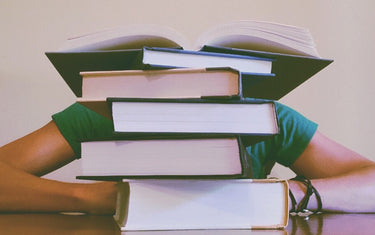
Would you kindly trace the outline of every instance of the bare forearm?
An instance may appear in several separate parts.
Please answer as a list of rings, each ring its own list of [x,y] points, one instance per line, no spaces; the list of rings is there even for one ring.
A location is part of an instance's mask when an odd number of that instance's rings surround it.
[[[2,179],[0,182],[0,211],[7,212],[83,212],[105,214],[113,213],[117,189],[115,183],[101,183],[89,184],[67,183],[40,178],[12,167],[4,163],[0,162],[0,176]]]
[[[50,172],[74,160],[75,160],[75,154],[69,144],[62,135],[53,121],[51,121],[41,128],[31,133],[5,145],[0,148],[0,161],[13,167],[32,174],[40,176]]]
[[[110,214],[114,212],[117,192],[116,184],[109,182],[83,184],[73,183],[67,183],[39,178],[38,176],[54,170],[75,159],[73,150],[58,129],[55,123],[52,121],[46,125],[39,129],[31,133],[0,148],[0,211],[21,212],[84,212],[100,214]]]
[[[362,168],[342,175],[320,179],[313,179],[311,182],[321,195],[322,202],[324,211],[348,212],[351,213],[375,213],[375,207],[375,164],[370,165]],[[306,189],[307,188],[300,183],[295,181],[290,181],[290,187],[298,202],[301,200]],[[308,209],[317,209],[317,202],[313,194],[308,205]]]

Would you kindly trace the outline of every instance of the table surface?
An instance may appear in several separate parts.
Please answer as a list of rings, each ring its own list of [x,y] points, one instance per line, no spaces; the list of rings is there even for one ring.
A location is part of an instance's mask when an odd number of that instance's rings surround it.
[[[77,234],[81,235],[92,234],[104,235],[109,234],[119,234],[150,235],[173,234],[192,235],[213,234],[217,235],[228,234],[239,235],[245,234],[254,235],[278,234],[286,235],[309,234],[330,234],[350,235],[357,234],[366,235],[375,233],[375,214],[327,214],[313,215],[308,218],[298,217],[291,217],[286,230],[195,230],[173,231],[160,231],[126,232],[121,233],[111,216],[68,215],[62,214],[0,214],[0,234],[71,234]]]

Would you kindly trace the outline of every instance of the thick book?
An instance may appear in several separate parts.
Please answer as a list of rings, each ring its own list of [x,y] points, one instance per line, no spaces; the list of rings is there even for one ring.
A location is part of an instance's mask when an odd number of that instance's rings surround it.
[[[274,102],[269,100],[243,99],[239,100],[207,99],[142,99],[120,98],[108,98],[115,132],[130,136],[136,134],[140,135],[150,133],[155,135],[172,134],[202,134],[207,136],[221,134],[244,135],[267,136],[279,133],[277,115]]]
[[[288,218],[288,185],[285,180],[271,179],[260,180],[244,179],[210,180],[181,180],[167,179],[157,180],[125,180],[119,184],[119,191],[116,211],[114,218],[122,231],[143,230],[179,230],[202,229],[281,229],[287,226]]]
[[[82,80],[82,97],[78,100],[87,101],[101,101],[109,97],[138,98],[190,98],[213,97],[242,97],[241,78],[239,71],[228,68],[187,68],[185,69],[145,70],[128,70],[106,71],[99,71],[81,72]]]
[[[82,179],[91,179],[116,180],[126,178],[252,178],[252,171],[250,159],[240,138],[235,136],[222,137],[218,138],[191,138],[159,139],[117,140],[104,140],[84,142],[81,143],[81,175],[76,178]]]

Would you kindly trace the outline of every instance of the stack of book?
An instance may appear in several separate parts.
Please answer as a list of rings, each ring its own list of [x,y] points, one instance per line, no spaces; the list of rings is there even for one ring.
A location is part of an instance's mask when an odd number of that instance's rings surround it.
[[[272,23],[245,21],[220,26],[209,31],[199,40],[198,49],[189,49],[168,30],[159,27],[148,32],[139,32],[143,28],[118,29],[70,39],[63,50],[45,53],[77,97],[77,101],[104,116],[113,120],[114,134],[111,140],[93,140],[82,142],[82,174],[79,178],[97,180],[119,180],[119,194],[115,219],[122,230],[226,229],[284,228],[288,220],[288,186],[285,180],[271,179],[254,179],[252,173],[251,158],[246,151],[246,146],[277,134],[279,130],[274,101],[281,98],[333,61],[319,58],[308,30]]]

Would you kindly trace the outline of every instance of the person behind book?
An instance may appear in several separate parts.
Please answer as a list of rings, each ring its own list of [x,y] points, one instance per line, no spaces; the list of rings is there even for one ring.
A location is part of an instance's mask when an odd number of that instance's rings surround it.
[[[91,111],[79,104],[75,103],[63,111],[53,115],[51,121],[39,129],[0,148],[0,174],[2,179],[0,183],[0,211],[5,212],[81,212],[93,214],[114,214],[117,190],[115,182],[75,183],[62,182],[46,179],[40,177],[80,157],[80,141],[92,139],[111,137],[113,125],[111,121]],[[323,211],[356,212],[375,212],[375,163],[328,138],[318,130],[318,125],[287,106],[276,103],[280,126],[280,133],[267,140],[247,147],[252,163],[255,178],[265,178],[276,161],[290,168],[299,176],[305,176],[289,180],[291,195],[296,201],[295,205],[301,210],[305,208],[312,210],[318,209],[319,195],[321,199]],[[311,191],[317,190],[310,197],[305,195],[308,186]],[[313,189],[306,178],[311,179]]]

